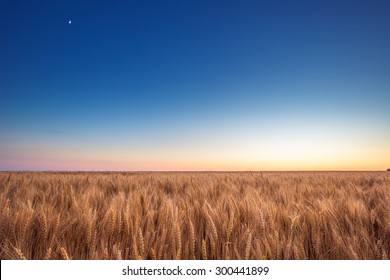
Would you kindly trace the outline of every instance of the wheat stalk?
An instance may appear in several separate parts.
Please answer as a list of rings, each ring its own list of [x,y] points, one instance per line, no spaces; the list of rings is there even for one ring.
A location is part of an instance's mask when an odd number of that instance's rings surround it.
[[[207,260],[207,247],[206,242],[203,238],[202,241],[202,258],[203,260]]]
[[[195,260],[195,232],[194,227],[191,221],[189,222],[190,226],[190,250],[191,258]]]
[[[52,253],[52,249],[50,248],[49,248],[46,253],[44,259],[46,260],[50,260],[51,258]]]
[[[246,245],[245,254],[244,260],[245,258],[245,260],[249,260],[251,250],[252,240],[252,233],[253,232],[249,233]]]
[[[47,238],[48,232],[48,228],[47,219],[45,213],[42,213],[40,216],[40,226],[41,224],[40,231],[40,236],[41,240],[46,240]]]
[[[259,208],[258,207],[259,217],[260,233],[261,234],[263,234],[265,231],[265,221],[263,213],[261,209]]]
[[[227,240],[229,243],[231,236],[231,234],[233,230],[234,222],[234,212],[232,212],[230,217],[228,226],[227,231]]]
[[[61,247],[60,250],[61,255],[64,260],[70,260],[70,259],[65,248],[63,247]]]
[[[150,253],[152,261],[153,260],[157,260],[157,256],[155,250],[152,248],[150,248]]]
[[[22,251],[18,248],[15,248],[15,250],[20,261],[21,260],[26,260],[26,258]]]
[[[145,251],[145,247],[142,231],[140,227],[138,227],[138,231],[139,243],[139,249],[140,257],[143,258],[144,258]]]

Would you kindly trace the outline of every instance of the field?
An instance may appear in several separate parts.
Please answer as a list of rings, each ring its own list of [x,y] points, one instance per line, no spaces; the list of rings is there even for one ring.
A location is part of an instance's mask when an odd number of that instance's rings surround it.
[[[287,172],[191,173],[100,173],[0,172],[0,259],[257,259],[390,259],[390,172]]]

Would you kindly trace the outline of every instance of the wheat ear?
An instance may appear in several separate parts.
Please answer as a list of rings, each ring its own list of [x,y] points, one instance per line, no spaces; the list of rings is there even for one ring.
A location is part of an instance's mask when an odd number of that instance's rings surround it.
[[[60,250],[61,255],[64,260],[70,260],[70,259],[65,248],[63,247],[61,247]]]
[[[251,250],[252,240],[252,233],[249,233],[248,239],[246,245],[245,256],[245,260],[249,260]]]
[[[191,221],[190,222],[190,251],[192,259],[196,260],[195,259],[195,234],[194,227]]]
[[[207,249],[206,242],[203,238],[202,241],[202,258],[203,260],[207,260]]]

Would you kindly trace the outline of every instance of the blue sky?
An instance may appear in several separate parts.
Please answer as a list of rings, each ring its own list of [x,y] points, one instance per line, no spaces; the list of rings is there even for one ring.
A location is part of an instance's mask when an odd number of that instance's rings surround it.
[[[390,168],[390,51],[390,3],[386,1],[117,1],[6,1],[0,3],[0,95],[0,170],[280,170],[321,169],[372,170]]]

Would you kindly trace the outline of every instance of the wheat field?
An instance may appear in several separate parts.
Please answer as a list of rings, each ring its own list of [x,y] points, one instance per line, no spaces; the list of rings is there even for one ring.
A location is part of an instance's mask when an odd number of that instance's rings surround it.
[[[390,172],[311,172],[173,173],[150,173],[22,172],[0,172],[0,259],[165,259],[224,259],[333,259],[390,259]]]

